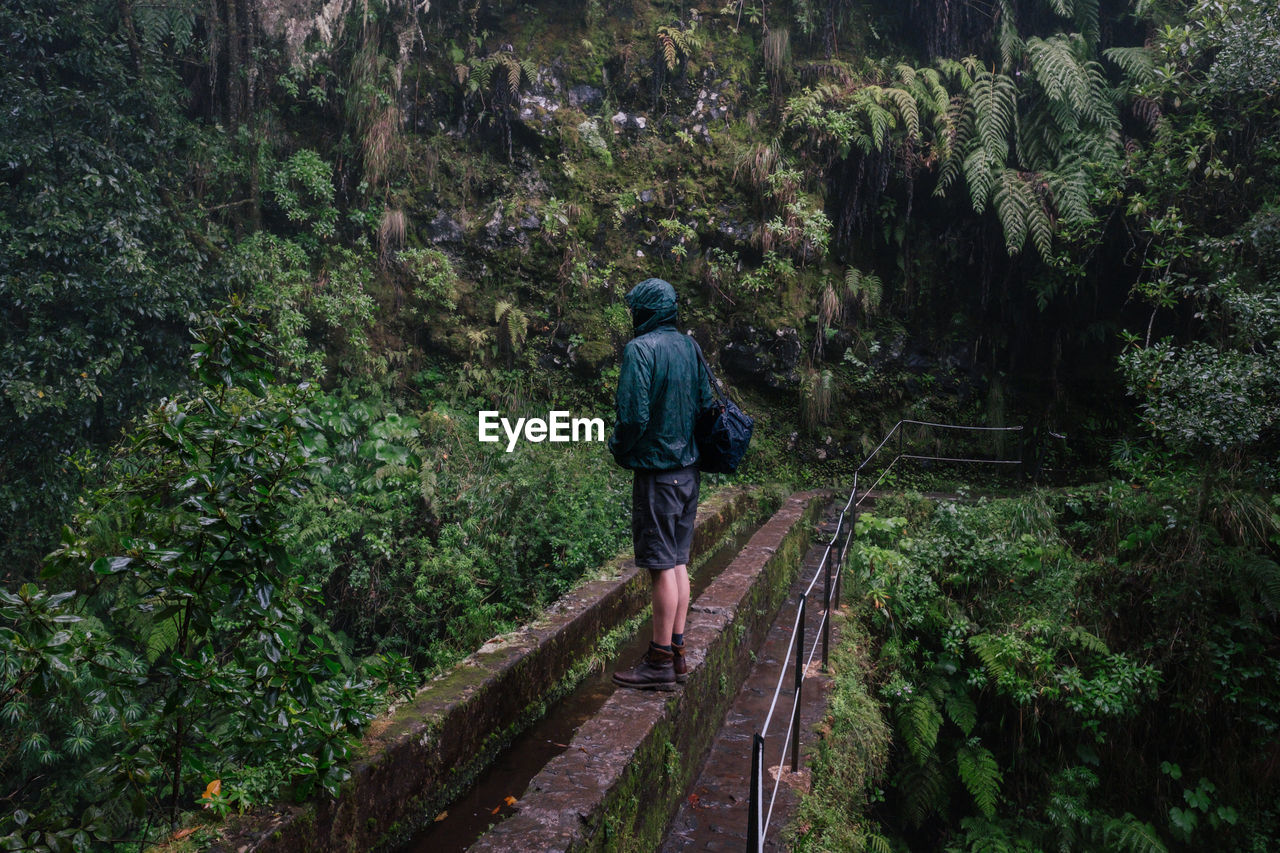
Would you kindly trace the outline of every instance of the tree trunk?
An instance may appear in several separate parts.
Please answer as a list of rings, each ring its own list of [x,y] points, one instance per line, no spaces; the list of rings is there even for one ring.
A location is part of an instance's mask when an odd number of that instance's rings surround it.
[[[227,56],[227,118],[229,127],[233,129],[239,125],[243,112],[240,73],[242,69],[242,61],[240,49],[240,40],[241,32],[236,0],[224,0]]]

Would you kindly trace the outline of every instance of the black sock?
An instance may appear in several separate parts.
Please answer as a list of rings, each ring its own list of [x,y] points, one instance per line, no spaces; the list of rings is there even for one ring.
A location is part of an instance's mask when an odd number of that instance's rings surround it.
[[[673,646],[683,646],[684,642],[684,633],[673,633],[671,642]]]
[[[658,649],[670,653],[673,651],[671,645],[661,645],[651,641],[651,648]]]

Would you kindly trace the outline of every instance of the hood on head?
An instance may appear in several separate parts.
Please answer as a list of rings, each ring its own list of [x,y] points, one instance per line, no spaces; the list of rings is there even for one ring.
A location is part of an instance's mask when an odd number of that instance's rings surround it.
[[[665,324],[675,324],[677,317],[677,297],[673,287],[667,281],[657,278],[650,278],[637,285],[626,295],[625,300],[632,313],[634,331],[636,335],[643,334]]]

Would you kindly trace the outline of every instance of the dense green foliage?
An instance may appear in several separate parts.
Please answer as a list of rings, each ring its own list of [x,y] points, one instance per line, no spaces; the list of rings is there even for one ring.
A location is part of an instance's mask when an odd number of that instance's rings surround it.
[[[1280,663],[1272,638],[1278,611],[1280,516],[1276,507],[1230,491],[1213,496],[1222,510],[1203,520],[1196,517],[1196,483],[1179,476],[1153,479],[1139,490],[1122,483],[971,504],[886,500],[861,521],[854,567],[859,611],[879,636],[875,666],[838,676],[859,684],[869,671],[894,736],[889,767],[861,789],[838,781],[851,771],[866,779],[864,750],[823,747],[814,770],[816,794],[805,810],[812,827],[807,849],[1087,850],[1270,849],[1276,844],[1275,787],[1264,758],[1276,749],[1274,678]],[[877,717],[863,705],[833,702],[831,729],[838,733]],[[848,826],[876,818],[882,826],[850,848],[837,840]],[[864,789],[881,792],[868,812]]]
[[[0,552],[7,578],[23,578],[73,497],[79,483],[66,458],[87,445],[111,439],[127,419],[171,388],[184,374],[190,316],[227,290],[205,275],[211,250],[185,196],[184,158],[196,143],[191,127],[181,120],[177,80],[125,40],[95,2],[7,4],[0,14],[3,43],[0,94],[9,106],[0,117],[0,348]]]
[[[301,575],[324,591],[326,621],[363,651],[385,650],[407,656],[424,669],[450,663],[488,638],[528,618],[623,546],[629,521],[624,498],[625,477],[592,445],[569,445],[547,452],[523,447],[512,453],[475,441],[474,418],[439,402],[420,417],[400,414],[372,400],[359,401],[324,395],[312,399],[307,415],[317,428],[302,436],[302,444],[325,458],[309,478],[307,493],[288,511],[295,526],[289,543]]]
[[[17,849],[68,849],[130,837],[162,817],[190,808],[208,783],[226,777],[217,808],[277,795],[280,785],[294,778],[301,793],[318,784],[333,792],[344,777],[348,747],[383,699],[367,668],[354,665],[331,630],[316,618],[317,592],[294,573],[283,532],[287,499],[300,488],[308,460],[297,434],[310,426],[303,412],[307,388],[277,385],[251,341],[257,331],[235,316],[210,318],[198,336],[194,361],[195,394],[166,399],[143,417],[110,465],[109,485],[90,495],[45,567],[48,587],[29,583],[3,595],[6,626],[0,633],[5,776],[19,781],[2,829]],[[393,674],[382,662],[380,682]]]

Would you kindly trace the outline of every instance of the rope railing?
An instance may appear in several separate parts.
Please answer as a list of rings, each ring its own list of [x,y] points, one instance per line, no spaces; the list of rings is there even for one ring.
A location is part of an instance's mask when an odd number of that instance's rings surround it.
[[[888,431],[880,443],[855,470],[850,495],[838,518],[836,526],[810,581],[799,599],[795,619],[772,699],[763,724],[753,737],[748,820],[747,850],[751,853],[762,853],[782,780],[784,764],[790,754],[792,773],[799,771],[800,745],[800,716],[804,681],[820,646],[823,672],[827,671],[832,607],[839,607],[840,586],[847,557],[855,534],[859,507],[892,470],[899,460],[928,461],[969,464],[1020,464],[1022,459],[1004,459],[936,456],[904,452],[903,425],[961,431],[984,432],[1014,432],[1022,430],[1022,426],[1002,427],[955,425],[903,419]],[[784,738],[774,785],[766,806],[763,797],[763,783],[765,742],[795,650],[793,677],[794,691],[789,724],[789,737]],[[812,647],[805,658],[805,623],[808,601],[820,577],[824,578],[822,613]],[[859,499],[859,478],[863,471],[897,434],[897,452],[870,488],[864,490]],[[835,559],[830,558],[843,532],[844,538]]]

